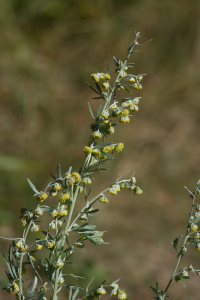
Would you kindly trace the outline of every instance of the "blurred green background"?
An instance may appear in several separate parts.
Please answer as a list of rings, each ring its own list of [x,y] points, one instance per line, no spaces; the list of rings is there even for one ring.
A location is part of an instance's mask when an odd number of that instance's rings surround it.
[[[90,99],[95,96],[84,81],[92,82],[90,73],[105,72],[111,62],[111,79],[115,78],[113,56],[124,60],[127,48],[135,36],[135,31],[141,31],[141,44],[152,38],[152,42],[138,48],[140,52],[132,56],[130,61],[135,63],[133,74],[147,73],[142,83],[144,87],[142,91],[134,91],[133,95],[142,97],[139,106],[139,112],[134,114],[131,123],[118,126],[111,140],[125,143],[125,151],[116,155],[116,159],[107,163],[110,171],[96,175],[93,192],[100,192],[121,172],[125,178],[136,172],[137,181],[144,193],[138,197],[127,191],[122,191],[115,197],[110,196],[110,201],[108,205],[99,204],[100,212],[95,222],[100,230],[107,230],[104,239],[111,244],[97,247],[88,244],[85,249],[76,252],[77,263],[68,271],[86,277],[86,281],[80,282],[84,287],[94,275],[97,284],[106,278],[111,282],[121,277],[120,286],[126,288],[130,299],[153,299],[154,295],[147,285],[154,285],[157,279],[160,283],[160,289],[165,288],[176,262],[176,254],[171,244],[176,237],[185,232],[191,201],[184,185],[193,190],[200,175],[200,141],[199,137],[200,119],[200,74],[199,70],[200,56],[200,2],[183,0],[158,1],[154,0],[103,0],[99,1],[85,0],[1,0],[0,5],[0,140],[1,144],[0,157],[0,199],[1,203],[0,218],[0,235],[12,238],[22,236],[22,227],[18,218],[21,207],[35,208],[35,201],[26,179],[30,178],[41,191],[51,179],[47,174],[56,172],[56,168],[59,162],[65,172],[71,164],[76,171],[82,165],[84,158],[82,147],[87,144],[92,120],[89,114],[87,104],[89,100],[94,112],[101,103]],[[192,280],[186,281],[186,289],[180,284],[173,283],[169,293],[176,299],[197,299],[199,292],[199,277],[191,273]],[[200,256],[191,245],[182,261],[181,268],[192,264],[196,269],[200,268]],[[0,285],[6,286],[5,265],[1,254],[0,261]],[[0,239],[1,253],[7,253],[9,242]],[[0,291],[0,298],[5,299],[13,299],[12,295]],[[65,291],[60,300],[68,299]]]

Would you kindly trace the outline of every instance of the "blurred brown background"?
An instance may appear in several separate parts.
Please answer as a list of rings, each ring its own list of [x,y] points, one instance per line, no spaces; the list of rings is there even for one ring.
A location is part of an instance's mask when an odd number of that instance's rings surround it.
[[[133,74],[147,73],[142,83],[144,87],[142,91],[134,91],[133,95],[142,96],[139,106],[139,112],[134,114],[131,123],[118,126],[112,140],[126,143],[124,151],[116,156],[115,160],[108,162],[109,172],[96,175],[93,193],[101,192],[120,171],[125,178],[136,172],[137,182],[144,192],[141,196],[133,196],[132,192],[124,191],[120,192],[117,197],[111,196],[108,205],[98,205],[100,212],[95,222],[100,230],[107,230],[104,239],[111,244],[97,247],[88,244],[85,249],[77,251],[75,258],[78,262],[68,270],[87,279],[79,284],[85,287],[92,277],[96,277],[96,284],[107,278],[109,283],[121,277],[120,286],[126,288],[130,299],[153,299],[154,295],[147,285],[154,285],[157,279],[160,283],[160,289],[165,288],[176,262],[176,253],[170,244],[178,235],[185,233],[191,201],[184,185],[194,190],[196,182],[200,177],[200,141],[199,137],[200,119],[199,83],[200,79],[199,65],[200,61],[200,2],[183,0],[156,1],[140,0],[103,0],[99,1],[85,0],[2,0],[0,4],[0,140],[1,144],[0,157],[0,199],[1,203],[0,218],[0,235],[13,238],[22,236],[22,227],[18,218],[20,207],[35,208],[35,201],[26,179],[30,178],[41,191],[50,180],[49,173],[55,173],[58,162],[65,172],[71,164],[77,170],[82,165],[84,158],[82,147],[87,144],[92,120],[89,114],[87,104],[89,100],[94,112],[101,103],[90,99],[95,96],[84,81],[92,82],[90,74],[96,72],[105,72],[111,62],[111,79],[115,78],[113,56],[124,60],[128,46],[134,40],[136,30],[141,32],[141,43],[153,38],[151,43],[137,48],[140,52],[132,56],[130,61],[135,63]],[[192,280],[186,280],[186,289],[180,284],[173,284],[169,292],[173,299],[198,299],[200,277],[191,273]],[[200,268],[200,256],[191,245],[182,261],[181,268],[192,264],[196,269]],[[0,259],[0,286],[4,287],[7,281],[4,274],[6,268],[1,254]],[[0,239],[2,253],[7,253],[9,242]],[[4,292],[0,292],[1,299],[12,299],[15,297]],[[60,299],[68,299],[66,291]]]

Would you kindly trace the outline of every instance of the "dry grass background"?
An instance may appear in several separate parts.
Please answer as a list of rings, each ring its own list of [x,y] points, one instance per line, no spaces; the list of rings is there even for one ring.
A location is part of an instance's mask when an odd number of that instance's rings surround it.
[[[86,0],[29,0],[2,0],[0,4],[0,112],[1,143],[0,158],[0,199],[1,203],[0,218],[0,231],[2,236],[20,237],[22,229],[18,218],[20,207],[34,208],[35,202],[26,180],[28,176],[40,190],[50,181],[49,172],[55,173],[58,162],[64,171],[71,165],[77,170],[85,159],[81,149],[88,141],[91,119],[86,105],[89,100],[94,111],[100,103],[91,100],[93,93],[84,82],[91,81],[90,74],[97,71],[102,72],[106,71],[108,65],[112,63],[111,73],[113,78],[114,64],[112,60],[113,55],[121,59],[125,57],[127,46],[133,41],[136,31],[141,31],[141,43],[153,38],[153,42],[139,48],[139,53],[132,56],[135,74],[146,73],[143,83],[144,90],[133,93],[142,97],[139,107],[139,112],[134,114],[130,124],[119,125],[113,139],[125,143],[125,150],[108,164],[110,171],[96,176],[93,191],[101,191],[120,171],[126,178],[135,170],[139,186],[143,189],[144,193],[137,198],[127,191],[120,192],[117,197],[110,197],[109,205],[101,205],[101,210],[95,222],[100,230],[107,230],[105,237],[111,246],[94,247],[90,245],[76,254],[77,263],[69,270],[87,277],[87,282],[96,275],[96,283],[106,278],[111,282],[119,278],[122,286],[127,289],[130,299],[153,299],[153,294],[147,285],[154,285],[156,279],[160,282],[161,288],[166,286],[176,262],[176,254],[171,245],[174,238],[185,232],[191,201],[183,185],[193,189],[200,176],[200,141],[199,136],[200,116],[199,87],[200,75],[199,71],[200,55],[200,4],[198,0],[189,1],[105,0],[98,1]],[[170,293],[173,299],[198,299],[199,291],[199,277],[192,274],[192,280],[186,281],[186,289],[180,284],[173,284]],[[200,269],[200,255],[194,251],[194,247],[190,247],[182,263],[182,267],[192,264]],[[0,279],[1,287],[7,282],[4,275],[5,265],[1,256]],[[7,252],[8,243],[1,240],[1,252]],[[13,299],[12,295],[0,292],[1,299]],[[61,299],[67,299],[66,292]]]

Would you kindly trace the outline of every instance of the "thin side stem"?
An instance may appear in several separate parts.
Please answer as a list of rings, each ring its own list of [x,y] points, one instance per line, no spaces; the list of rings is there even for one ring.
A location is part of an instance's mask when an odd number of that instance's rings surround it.
[[[164,292],[164,294],[162,298],[160,299],[163,300],[164,300],[166,296],[166,294],[173,280],[177,270],[182,257],[183,257],[183,250],[186,244],[187,239],[188,237],[189,229],[189,225],[187,227],[187,228],[183,244],[181,249],[177,257],[177,259],[178,259],[172,275],[170,280]],[[195,193],[193,197],[192,203],[192,207],[190,215],[188,224],[189,224],[191,223],[191,218],[194,212],[195,200],[197,195],[198,185],[197,186]]]

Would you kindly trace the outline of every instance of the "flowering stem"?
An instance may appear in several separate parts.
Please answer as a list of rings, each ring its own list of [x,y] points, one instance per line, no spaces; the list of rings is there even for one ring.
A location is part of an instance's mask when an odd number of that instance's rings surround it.
[[[88,206],[94,203],[98,198],[98,197],[102,196],[100,195],[104,193],[110,188],[108,188],[106,189],[99,194],[84,206],[79,214],[77,215],[72,223],[68,229],[68,231],[70,231],[72,227],[79,217],[80,217],[81,213],[83,213],[84,209]]]
[[[22,270],[22,266],[24,253],[22,251],[19,264],[19,280],[20,290],[20,294],[23,295],[22,282],[22,273],[21,275]],[[25,245],[26,238],[29,230],[32,223],[32,220],[28,225],[24,235],[24,238],[23,241]]]
[[[188,238],[188,234],[190,229],[189,225],[187,227],[187,228],[184,241],[181,249],[177,257],[177,259],[178,259],[174,270],[170,280],[164,292],[164,294],[161,299],[162,300],[164,300],[166,296],[166,294],[172,282],[175,275],[181,259],[183,256],[183,250],[186,244],[187,238]],[[198,186],[200,185],[197,185],[195,193],[193,196],[192,205],[191,213],[190,214],[189,221],[188,225],[189,224],[191,223],[191,218],[194,212],[195,201],[197,194]]]

